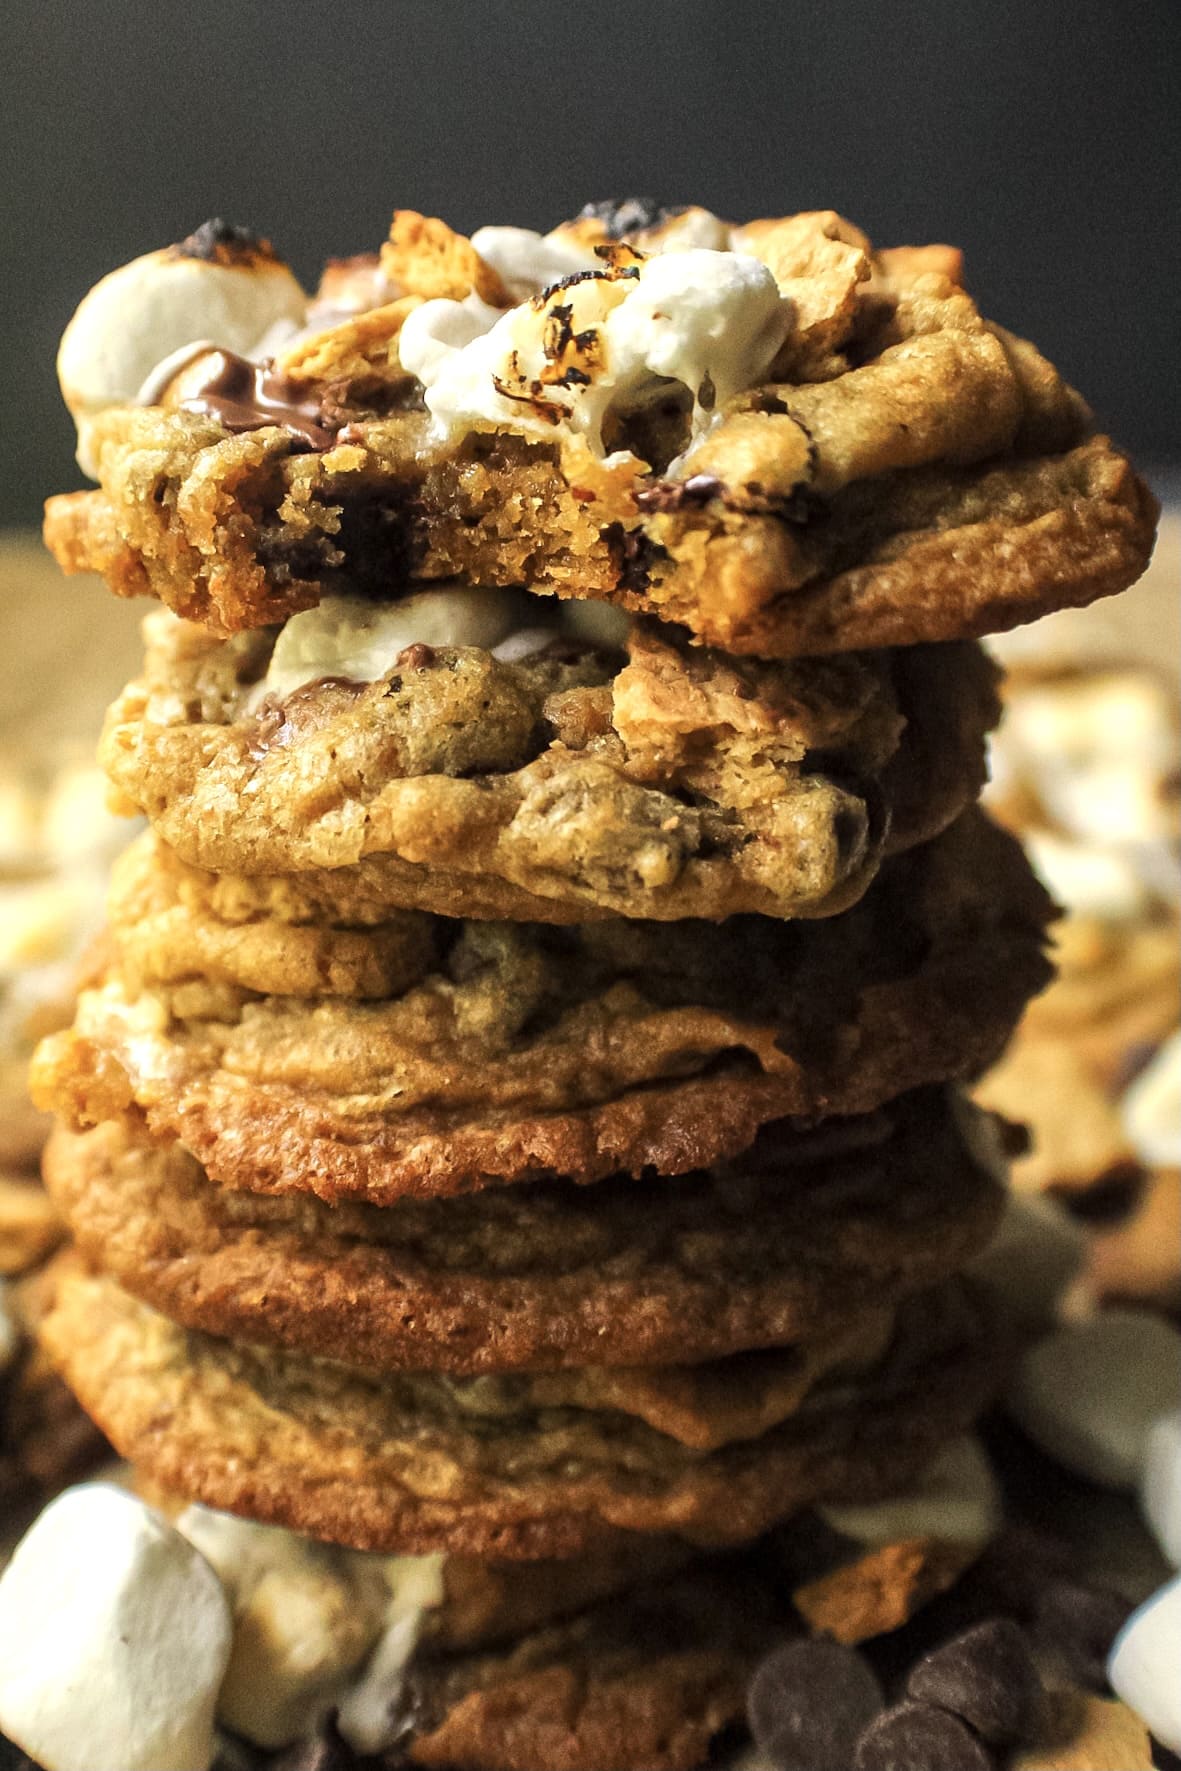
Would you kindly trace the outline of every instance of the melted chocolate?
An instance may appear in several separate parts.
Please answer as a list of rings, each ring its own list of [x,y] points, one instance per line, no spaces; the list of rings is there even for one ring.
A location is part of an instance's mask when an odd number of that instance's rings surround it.
[[[204,383],[180,405],[180,410],[214,418],[232,432],[243,432],[270,425],[285,429],[300,445],[313,450],[325,450],[336,442],[336,430],[327,426],[320,402],[302,397],[302,389],[288,378],[275,373],[269,362],[258,364],[229,351],[221,350],[211,355],[211,370]]]

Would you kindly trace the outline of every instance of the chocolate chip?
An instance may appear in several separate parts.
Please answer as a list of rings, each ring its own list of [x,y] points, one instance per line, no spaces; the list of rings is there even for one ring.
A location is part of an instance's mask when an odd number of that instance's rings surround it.
[[[620,239],[628,234],[657,226],[683,212],[684,206],[667,207],[650,197],[619,198],[587,203],[580,212],[579,219],[593,219],[601,222],[609,238]]]
[[[1024,1630],[1010,1619],[993,1619],[973,1627],[924,1657],[912,1670],[905,1689],[911,1698],[952,1712],[966,1721],[991,1744],[1006,1745],[1034,1736],[1040,1719],[1043,1691],[1033,1657],[1033,1646]]]
[[[849,1764],[857,1737],[882,1707],[883,1697],[875,1676],[859,1654],[836,1643],[818,1640],[792,1642],[769,1655],[756,1670],[748,1692],[748,1720],[757,1744],[784,1771],[839,1771]]]
[[[1106,1688],[1106,1663],[1113,1642],[1133,1607],[1117,1593],[1067,1580],[1049,1582],[1034,1602],[1033,1631],[1037,1644],[1062,1661],[1067,1669],[1081,1682],[1100,1692]]]
[[[852,1763],[854,1771],[994,1771],[995,1761],[969,1728],[949,1712],[924,1703],[903,1702],[875,1719],[858,1739]]]

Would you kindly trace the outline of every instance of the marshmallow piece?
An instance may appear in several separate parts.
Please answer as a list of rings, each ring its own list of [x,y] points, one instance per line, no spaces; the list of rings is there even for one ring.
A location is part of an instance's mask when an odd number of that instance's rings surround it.
[[[1181,1168],[1181,1035],[1179,1031],[1167,1041],[1126,1091],[1121,1103],[1121,1114],[1126,1134],[1141,1160],[1149,1167]]]
[[[201,341],[250,357],[263,335],[278,325],[302,326],[308,302],[304,292],[287,265],[260,249],[240,249],[215,259],[191,255],[175,245],[145,254],[105,276],[83,299],[63,334],[56,363],[63,397],[78,427],[78,460],[85,473],[96,478],[97,466],[89,442],[89,420],[108,407],[133,402],[159,362]]]
[[[1154,1422],[1148,1433],[1140,1489],[1141,1510],[1163,1553],[1174,1566],[1181,1567],[1181,1408]]]
[[[348,1688],[349,1681],[382,1631],[387,1597],[379,1557],[354,1556],[280,1528],[261,1525],[193,1504],[176,1519],[177,1529],[207,1557],[224,1582],[233,1610],[233,1647],[216,1709],[220,1721],[258,1746],[277,1749],[313,1732]]]
[[[1156,1739],[1172,1752],[1181,1752],[1181,1575],[1160,1589],[1134,1613],[1116,1638],[1108,1663],[1108,1678],[1113,1689],[1142,1719]]]
[[[1088,1248],[1087,1233],[1062,1205],[1048,1196],[1010,1194],[994,1238],[970,1264],[967,1272],[989,1286],[1004,1317],[1022,1329],[1045,1329],[1054,1322],[1060,1301],[1084,1267]]]
[[[571,275],[586,270],[602,269],[602,262],[594,254],[557,235],[543,236],[533,230],[510,226],[484,226],[471,237],[471,244],[482,259],[495,270],[516,302],[523,301]]]
[[[822,1507],[816,1509],[832,1528],[870,1548],[916,1539],[928,1539],[983,1548],[997,1532],[1001,1517],[1001,1499],[998,1484],[983,1449],[974,1437],[966,1434],[948,1444],[911,1491],[872,1504]]]
[[[257,701],[269,694],[282,699],[307,683],[329,676],[364,682],[377,680],[392,668],[400,652],[416,643],[439,647],[472,646],[491,650],[528,619],[522,613],[523,592],[458,586],[418,593],[386,604],[355,596],[325,596],[317,607],[291,617],[282,628],[265,678],[254,696]]]
[[[230,1612],[222,1586],[210,1566],[161,1516],[121,1489],[95,1482],[68,1490],[47,1507],[18,1546],[0,1581],[0,1729],[47,1771],[208,1771],[212,1759],[214,1702],[230,1653]]]
[[[1143,1468],[1149,1430],[1154,1421],[1175,1404],[1181,1372],[1181,1334],[1159,1316],[1127,1309],[1109,1309],[1089,1319],[1060,1327],[1025,1354],[1008,1398],[1010,1411],[1037,1446],[1068,1468],[1104,1487],[1134,1490]]]
[[[413,1654],[427,1611],[443,1603],[445,1555],[438,1553],[419,1556],[388,1557],[383,1560],[388,1599],[385,1630],[360,1681],[347,1695],[338,1713],[338,1727],[345,1740],[358,1752],[375,1754],[394,1744],[399,1731],[397,1704],[407,1667]]]
[[[0,1280],[0,1378],[13,1363],[21,1343],[21,1335],[18,1323],[12,1313],[8,1300],[9,1288],[5,1281]]]

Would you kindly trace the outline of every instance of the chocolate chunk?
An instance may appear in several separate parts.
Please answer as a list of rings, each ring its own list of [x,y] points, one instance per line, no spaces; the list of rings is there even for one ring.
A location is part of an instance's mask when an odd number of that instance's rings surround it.
[[[967,1726],[949,1712],[924,1703],[904,1702],[877,1717],[860,1736],[852,1761],[853,1771],[993,1771],[996,1762]],[[811,1771],[820,1771],[819,1761]]]
[[[271,369],[268,363],[256,363],[227,350],[212,353],[208,375],[181,404],[180,410],[214,418],[228,430],[235,433],[271,425],[285,429],[296,445],[320,451],[332,447],[336,434],[323,421],[324,415],[318,401],[305,397],[305,390]]]
[[[911,1672],[906,1689],[911,1698],[952,1712],[966,1721],[990,1743],[1004,1746],[1035,1735],[1041,1714],[1043,1690],[1033,1657],[1033,1646],[1024,1630],[1010,1619],[993,1619],[977,1625],[922,1658]]]
[[[578,219],[592,219],[600,221],[609,237],[618,240],[629,234],[658,226],[684,212],[685,205],[667,206],[650,197],[630,197],[587,203],[581,211]]]
[[[1078,1681],[1097,1691],[1106,1689],[1106,1663],[1113,1642],[1133,1607],[1117,1593],[1067,1580],[1049,1582],[1034,1602],[1033,1633],[1038,1644],[1057,1658]]]
[[[231,224],[218,216],[204,222],[175,247],[178,256],[203,260],[211,263],[230,264],[238,260],[252,260],[260,258],[274,258],[275,254],[269,241],[259,236],[249,229]]]
[[[792,1642],[770,1654],[757,1668],[748,1691],[748,1720],[757,1744],[784,1771],[838,1771],[849,1764],[857,1738],[883,1705],[882,1689],[864,1659],[853,1650],[826,1640]]]

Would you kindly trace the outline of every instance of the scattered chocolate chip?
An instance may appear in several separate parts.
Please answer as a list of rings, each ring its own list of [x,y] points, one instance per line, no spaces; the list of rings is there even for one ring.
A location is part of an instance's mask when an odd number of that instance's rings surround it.
[[[667,557],[667,551],[639,530],[625,530],[622,523],[614,522],[602,530],[602,538],[608,549],[610,559],[617,576],[617,589],[641,593],[649,588],[651,567],[657,561]]]
[[[792,1642],[770,1654],[757,1668],[748,1691],[748,1721],[758,1746],[784,1771],[835,1771],[849,1764],[857,1737],[883,1706],[881,1687],[863,1658],[853,1650],[826,1640]]]
[[[856,1745],[852,1771],[994,1771],[995,1761],[983,1745],[964,1723],[947,1711],[924,1703],[904,1702],[882,1714],[866,1728]],[[821,1771],[818,1762],[811,1771]]]
[[[436,661],[436,652],[432,647],[422,642],[414,642],[400,652],[395,660],[395,668],[417,671],[430,668]]]
[[[1063,1579],[1050,1582],[1035,1599],[1032,1631],[1038,1645],[1063,1662],[1068,1671],[1082,1683],[1099,1692],[1106,1688],[1106,1663],[1113,1641],[1133,1608],[1128,1601],[1112,1591]]]
[[[601,222],[608,237],[618,240],[631,233],[655,227],[684,212],[684,206],[666,206],[649,197],[629,197],[620,199],[611,199],[587,203],[580,212],[578,219],[593,219]]]
[[[911,1672],[906,1688],[908,1697],[950,1711],[969,1723],[989,1743],[1008,1746],[1035,1735],[1041,1715],[1043,1690],[1033,1657],[1033,1645],[1025,1631],[1010,1618],[985,1621],[925,1656]]]
[[[222,217],[213,217],[203,223],[176,246],[175,250],[178,256],[222,264],[233,263],[236,259],[273,258],[274,254],[270,242],[247,228],[228,223]]]

